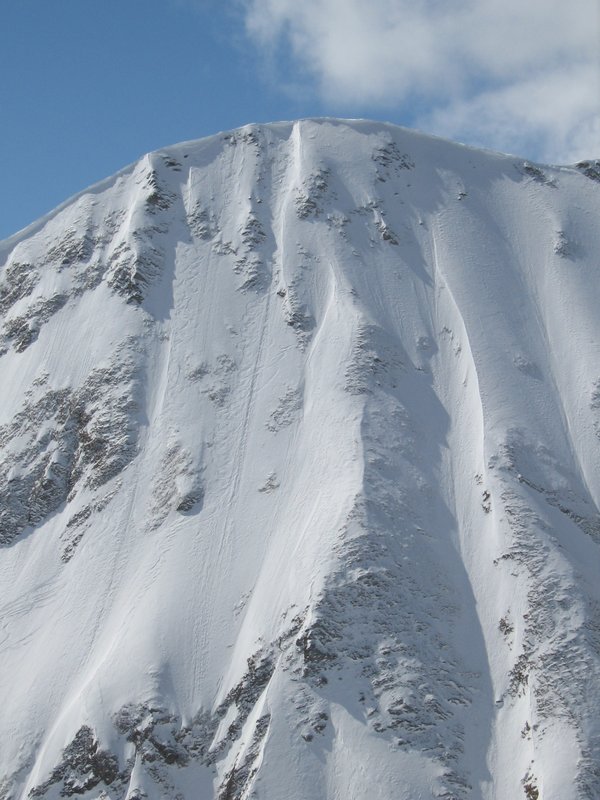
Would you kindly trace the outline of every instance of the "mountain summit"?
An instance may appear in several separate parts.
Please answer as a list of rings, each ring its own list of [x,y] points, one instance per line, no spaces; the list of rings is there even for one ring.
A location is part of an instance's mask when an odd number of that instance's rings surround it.
[[[307,120],[246,128],[155,152],[75,198],[0,246],[0,799],[172,800],[594,800],[600,795],[600,161],[553,168],[476,150],[389,125],[358,121]]]

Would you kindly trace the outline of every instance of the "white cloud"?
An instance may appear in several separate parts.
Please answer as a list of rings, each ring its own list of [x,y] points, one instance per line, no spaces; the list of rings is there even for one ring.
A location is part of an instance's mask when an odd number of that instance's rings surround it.
[[[287,47],[304,75],[315,81],[322,98],[334,108],[403,109],[413,122],[432,131],[504,150],[522,151],[527,154],[556,161],[600,154],[600,16],[596,0],[581,0],[574,6],[558,0],[245,0],[247,31],[260,46]]]
[[[582,158],[600,155],[600,115],[598,111],[600,89],[597,71],[594,66],[581,64],[541,73],[498,87],[479,92],[471,97],[434,110],[420,119],[419,124],[425,129],[437,131],[458,139],[504,151],[524,154],[533,153],[539,159],[557,163],[568,163]]]

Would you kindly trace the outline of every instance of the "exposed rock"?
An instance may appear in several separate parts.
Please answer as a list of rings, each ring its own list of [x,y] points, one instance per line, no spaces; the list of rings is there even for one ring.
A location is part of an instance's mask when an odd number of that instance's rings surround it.
[[[60,791],[60,796],[67,797],[84,794],[100,785],[109,786],[120,777],[119,772],[118,761],[115,756],[100,748],[93,731],[87,726],[82,726],[77,733],[72,741],[63,751],[61,763],[55,768],[49,778],[43,783],[33,788],[29,793],[29,797],[44,797],[50,789],[57,785]]]
[[[94,369],[79,389],[48,390],[36,400],[30,400],[9,424],[0,427],[0,445],[3,449],[0,465],[0,472],[4,477],[0,487],[0,544],[9,544],[28,527],[35,528],[65,503],[79,482],[92,489],[103,485],[121,472],[136,455],[138,423],[136,417],[139,390],[136,360],[125,349],[119,352],[112,363]]]

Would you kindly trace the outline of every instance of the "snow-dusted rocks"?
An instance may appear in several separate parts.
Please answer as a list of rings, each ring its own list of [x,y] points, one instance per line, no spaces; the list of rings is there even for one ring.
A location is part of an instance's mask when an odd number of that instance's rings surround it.
[[[598,161],[554,168],[468,148],[379,123],[310,120],[246,128],[147,156],[0,245],[0,693],[0,798],[295,800],[442,798],[449,800],[589,800],[600,796],[600,318]]]

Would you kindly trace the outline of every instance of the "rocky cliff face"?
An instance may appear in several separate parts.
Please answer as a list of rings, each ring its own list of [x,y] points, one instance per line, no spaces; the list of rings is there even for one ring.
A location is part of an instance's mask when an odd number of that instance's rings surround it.
[[[255,126],[151,154],[0,245],[0,693],[0,798],[283,800],[442,798],[457,800],[589,800],[600,796],[600,316],[600,163],[553,169],[456,145],[383,124],[323,120]]]

